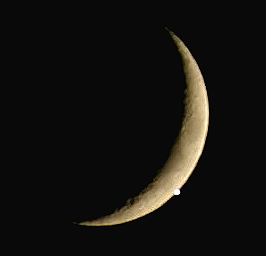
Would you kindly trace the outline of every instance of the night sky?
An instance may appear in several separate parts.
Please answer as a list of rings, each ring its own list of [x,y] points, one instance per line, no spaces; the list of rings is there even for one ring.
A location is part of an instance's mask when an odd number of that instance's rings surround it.
[[[231,171],[225,167],[227,161],[226,153],[222,154],[216,149],[225,144],[221,133],[227,129],[226,124],[220,123],[220,118],[225,119],[224,113],[228,110],[225,97],[221,98],[227,85],[223,73],[231,70],[232,66],[224,63],[230,60],[225,38],[220,35],[233,32],[225,24],[216,19],[215,28],[209,20],[215,17],[215,13],[206,17],[196,16],[193,23],[186,23],[186,15],[161,22],[140,22],[130,23],[126,21],[121,24],[120,20],[109,20],[103,23],[77,20],[59,28],[57,36],[60,40],[55,40],[58,63],[54,60],[54,65],[58,67],[57,74],[63,80],[52,88],[56,106],[54,113],[53,130],[56,140],[53,150],[57,152],[57,168],[54,174],[55,188],[60,184],[60,190],[58,197],[60,212],[57,219],[65,229],[69,240],[74,239],[78,245],[77,237],[91,241],[107,240],[115,234],[119,233],[119,238],[138,231],[140,240],[157,233],[158,240],[171,236],[172,243],[181,238],[200,237],[202,233],[217,234],[217,228],[222,230],[231,212],[234,200],[226,201],[229,196],[232,183],[224,178],[224,174]],[[176,33],[191,51],[201,70],[206,84],[210,105],[210,124],[207,139],[203,153],[193,173],[181,190],[181,194],[170,199],[164,206],[146,216],[128,223],[110,227],[82,227],[71,224],[75,221],[81,221],[111,213],[117,208],[123,206],[127,199],[136,195],[149,184],[166,160],[181,123],[182,117],[184,79],[181,61],[175,46],[164,26]],[[130,243],[137,243],[131,236]],[[172,237],[176,230],[176,238]],[[163,230],[163,235],[157,230]],[[219,107],[225,105],[223,109]]]

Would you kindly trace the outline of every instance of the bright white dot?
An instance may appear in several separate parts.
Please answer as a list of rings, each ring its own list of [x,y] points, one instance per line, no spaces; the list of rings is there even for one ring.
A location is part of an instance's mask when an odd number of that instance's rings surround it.
[[[175,189],[174,191],[174,195],[178,195],[182,192],[178,189]]]

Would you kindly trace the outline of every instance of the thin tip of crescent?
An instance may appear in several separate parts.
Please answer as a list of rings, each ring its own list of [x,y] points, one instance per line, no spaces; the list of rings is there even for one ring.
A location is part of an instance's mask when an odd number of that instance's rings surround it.
[[[174,33],[166,27],[164,27],[168,33],[172,36],[174,35]]]
[[[171,37],[175,37],[179,39],[180,40],[178,36],[172,31],[170,30],[166,27],[164,27],[171,36]]]
[[[85,222],[87,221],[83,222],[73,222],[74,225],[83,226],[93,226],[89,223],[91,222]]]
[[[173,31],[171,31],[166,27],[164,27],[169,33],[171,32]]]
[[[94,220],[90,221],[85,221],[77,222],[73,222],[73,225],[84,226],[101,226],[101,222],[100,224],[99,220]]]

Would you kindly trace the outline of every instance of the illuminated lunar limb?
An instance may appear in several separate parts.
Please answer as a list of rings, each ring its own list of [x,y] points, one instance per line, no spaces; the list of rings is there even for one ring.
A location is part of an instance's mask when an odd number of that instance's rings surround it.
[[[195,168],[203,150],[207,134],[209,121],[209,106],[206,88],[202,74],[195,60],[190,52],[183,42],[171,31],[167,29],[177,48],[183,63],[183,74],[185,78],[186,88],[184,92],[184,112],[182,120],[182,124],[171,150],[169,157],[160,171],[151,184],[146,188],[137,196],[131,200],[120,209],[110,214],[97,219],[80,222],[79,225],[90,226],[110,226],[125,223],[137,219],[154,211],[163,205],[174,195],[179,195],[181,187],[185,184]],[[154,40],[153,36],[150,40]],[[171,118],[175,118],[174,114]],[[128,168],[125,165],[125,170]]]

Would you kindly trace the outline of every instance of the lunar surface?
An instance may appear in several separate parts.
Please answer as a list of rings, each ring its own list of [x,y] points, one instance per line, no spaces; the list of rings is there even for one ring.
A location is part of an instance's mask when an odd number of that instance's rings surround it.
[[[184,76],[186,84],[184,106],[184,111],[181,128],[170,152],[169,156],[164,165],[149,185],[137,196],[129,200],[122,208],[115,210],[112,214],[92,220],[84,221],[75,224],[87,226],[107,226],[119,224],[131,221],[146,215],[157,209],[167,202],[172,196],[179,195],[182,187],[186,182],[193,171],[202,153],[204,146],[207,134],[209,118],[209,109],[207,93],[202,74],[195,60],[190,52],[185,45],[173,32],[166,29],[172,38],[182,59]]]

